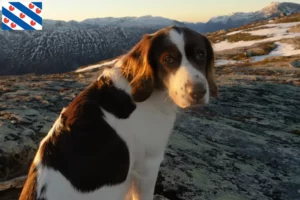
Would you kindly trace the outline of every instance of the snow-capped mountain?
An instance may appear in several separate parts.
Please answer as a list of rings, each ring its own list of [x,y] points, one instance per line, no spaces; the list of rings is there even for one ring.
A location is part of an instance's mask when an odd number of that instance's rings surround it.
[[[261,10],[254,12],[245,13],[243,12],[236,12],[229,15],[219,16],[211,18],[205,25],[203,29],[200,31],[205,32],[212,32],[217,30],[221,28],[222,29],[227,29],[236,27],[249,23],[256,21],[268,19],[274,17],[280,16],[282,14],[289,15],[293,13],[300,12],[300,4],[295,3],[283,2],[285,3],[273,2],[272,3],[265,7]]]
[[[135,17],[130,17],[114,18],[112,17],[102,18],[86,19],[80,23],[92,25],[97,25],[101,27],[113,26],[117,26],[125,28],[133,28],[137,27],[150,28],[148,27],[154,28],[152,27],[160,28],[172,25],[184,26],[184,23],[174,20],[166,18],[156,16],[146,15],[147,16]]]
[[[234,22],[239,21],[245,21],[261,19],[277,16],[281,14],[282,13],[284,13],[288,15],[300,11],[300,5],[295,3],[286,3],[272,2],[272,3],[261,10],[259,11],[246,13],[240,12],[236,12],[229,15],[221,16],[214,17],[209,20],[209,22],[216,23],[221,23],[226,24],[230,20]]]
[[[140,40],[143,34],[155,31],[154,29],[146,28],[133,29],[116,27],[106,27],[102,28],[92,27],[86,28],[79,25],[73,27],[68,23],[67,25],[61,22],[53,23],[50,25],[44,25],[46,30],[38,31],[0,31],[0,75],[8,75],[32,73],[44,74],[65,72],[74,70],[81,66],[95,63],[102,60],[117,56],[124,53]]]
[[[31,73],[54,73],[71,71],[83,65],[87,65],[125,53],[128,50],[139,41],[143,34],[154,32],[161,28],[172,25],[184,26],[182,22],[161,17],[144,16],[142,17],[106,18],[87,19],[81,22],[74,21],[50,20],[47,19],[43,20],[43,31],[4,31],[0,30],[0,75],[20,74]],[[0,10],[0,21],[2,16]]]

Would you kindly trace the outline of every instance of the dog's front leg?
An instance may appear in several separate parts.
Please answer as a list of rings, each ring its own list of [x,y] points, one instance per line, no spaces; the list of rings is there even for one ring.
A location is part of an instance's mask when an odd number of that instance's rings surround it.
[[[145,159],[143,163],[140,163],[138,171],[136,171],[135,176],[135,187],[137,191],[139,198],[137,199],[142,200],[153,200],[154,198],[154,191],[157,178],[160,166],[161,163],[163,159],[163,155],[159,155],[161,156],[150,157]]]

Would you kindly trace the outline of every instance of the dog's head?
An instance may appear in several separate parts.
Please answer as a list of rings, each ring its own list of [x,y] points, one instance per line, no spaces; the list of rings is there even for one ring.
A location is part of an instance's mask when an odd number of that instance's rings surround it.
[[[168,90],[169,95],[175,104],[183,108],[199,104],[208,104],[210,95],[218,97],[218,88],[215,81],[214,64],[214,53],[210,42],[206,37],[188,28],[172,26],[161,30],[151,35],[145,35],[142,39],[123,59],[122,73],[126,76],[132,87],[132,93],[133,99],[137,102],[145,101],[151,94],[155,90]]]

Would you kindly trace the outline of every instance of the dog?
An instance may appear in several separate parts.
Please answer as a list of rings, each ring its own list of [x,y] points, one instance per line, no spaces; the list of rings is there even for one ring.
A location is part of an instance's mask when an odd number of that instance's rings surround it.
[[[214,53],[210,41],[204,36],[188,28],[175,26],[171,26],[162,29],[152,34],[146,34],[128,53],[123,55],[111,66],[106,68],[97,79],[87,87],[65,108],[61,112],[48,134],[41,142],[38,150],[29,170],[28,175],[19,199],[24,200],[123,200],[128,199],[153,200],[156,181],[160,165],[164,157],[164,152],[175,121],[178,108],[189,108],[195,106],[208,104],[211,96],[218,97],[218,87],[215,80],[214,63]]]

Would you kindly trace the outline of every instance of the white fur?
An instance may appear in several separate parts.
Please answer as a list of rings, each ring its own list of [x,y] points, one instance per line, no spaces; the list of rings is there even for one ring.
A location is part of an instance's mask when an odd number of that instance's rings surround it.
[[[101,75],[99,76],[98,80],[103,76],[110,77],[112,80],[114,84],[114,88],[115,87],[119,89],[124,90],[127,94],[131,95],[131,91],[132,89],[130,85],[129,85],[127,80],[121,76],[121,72],[119,66],[120,68],[120,61],[117,61],[116,65],[112,68],[105,69]]]
[[[184,36],[176,31],[172,29],[169,33],[170,40],[176,45],[182,56],[182,58],[181,63],[179,68],[174,75],[171,75],[169,79],[169,94],[170,96],[174,101],[177,105],[184,108],[190,106],[190,101],[186,92],[185,88],[185,84],[189,81],[192,83],[200,83],[205,86],[207,92],[206,93],[202,100],[202,103],[205,104],[209,102],[209,90],[208,83],[204,75],[191,64],[188,60],[185,53],[184,46]]]
[[[137,189],[141,200],[152,200],[153,198],[155,184],[160,164],[163,161],[164,151],[171,133],[176,116],[176,106],[169,101],[164,101],[167,98],[166,93],[159,92],[155,92],[152,96],[144,102],[140,103],[137,103],[137,108],[131,115],[129,119],[124,120],[118,119],[111,114],[104,111],[106,120],[125,141],[129,149],[131,164],[130,162],[129,178],[136,182]]]
[[[43,184],[47,185],[45,196],[47,200],[85,200],[103,200],[107,199],[112,200],[119,200],[123,199],[127,192],[128,188],[126,188],[129,184],[125,182],[125,183],[118,185],[110,187],[103,187],[98,190],[88,193],[82,193],[77,191],[70,183],[61,173],[50,168],[42,167],[44,168],[39,169],[38,184],[38,191]]]

